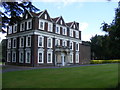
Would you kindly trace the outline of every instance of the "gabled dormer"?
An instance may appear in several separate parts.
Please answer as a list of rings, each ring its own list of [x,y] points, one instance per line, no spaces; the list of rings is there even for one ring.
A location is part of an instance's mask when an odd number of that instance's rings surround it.
[[[73,28],[71,29],[79,30],[79,23],[78,23],[74,21],[75,22],[72,22],[66,23],[68,27]]]
[[[47,10],[45,10],[41,12],[38,16],[38,18],[39,18],[52,22],[52,19],[51,19],[49,14],[48,14]]]
[[[33,18],[33,17],[32,13],[26,10],[24,14],[23,15],[23,20],[27,20],[28,19]]]
[[[51,19],[57,24],[64,26],[66,26],[66,24],[62,16],[54,18]]]

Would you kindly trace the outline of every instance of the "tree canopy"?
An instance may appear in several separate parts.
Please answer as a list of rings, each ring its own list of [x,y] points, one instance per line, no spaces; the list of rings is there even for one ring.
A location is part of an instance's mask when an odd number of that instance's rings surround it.
[[[107,32],[107,34],[103,36],[99,35],[97,35],[91,38],[91,43],[92,53],[94,53],[94,59],[120,59],[120,2],[118,2],[118,6],[115,11],[115,17],[112,22],[111,24],[108,24],[104,22],[103,24],[102,22],[102,27],[101,27],[103,31]]]
[[[1,7],[4,9],[2,10],[1,10],[2,24],[2,28],[5,28],[6,28],[7,25],[13,25],[13,24],[17,22],[15,21],[19,21],[23,13],[27,10],[31,12],[35,12],[40,10],[33,5],[32,6],[32,2],[28,1],[30,2],[22,2],[25,0],[16,0],[20,2],[2,2]],[[3,33],[5,31],[2,29]]]

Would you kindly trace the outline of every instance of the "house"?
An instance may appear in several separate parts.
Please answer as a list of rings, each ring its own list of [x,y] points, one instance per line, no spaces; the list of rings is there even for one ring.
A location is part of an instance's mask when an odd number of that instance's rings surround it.
[[[6,38],[7,38],[7,59],[6,64],[18,65],[31,66],[63,66],[77,64],[82,64],[89,63],[90,59],[90,46],[86,46],[82,44],[81,37],[81,32],[79,29],[79,23],[74,21],[72,22],[66,23],[63,18],[62,16],[54,18],[51,18],[47,10],[44,10],[39,13],[35,13],[27,11],[25,12],[21,21],[15,23],[14,25],[8,26],[8,30]]]

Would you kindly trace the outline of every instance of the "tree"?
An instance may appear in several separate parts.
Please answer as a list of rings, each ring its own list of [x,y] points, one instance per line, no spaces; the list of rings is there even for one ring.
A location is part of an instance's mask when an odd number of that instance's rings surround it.
[[[2,28],[6,28],[8,24],[9,25],[13,25],[13,24],[17,22],[15,21],[20,21],[21,19],[21,15],[27,10],[31,12],[35,12],[40,10],[38,9],[34,6],[32,4],[29,0],[29,2],[22,2],[25,0],[20,1],[22,0],[17,0],[20,2],[2,2],[1,8],[2,6],[3,10],[1,11],[2,23]],[[1,30],[4,31],[4,29]]]

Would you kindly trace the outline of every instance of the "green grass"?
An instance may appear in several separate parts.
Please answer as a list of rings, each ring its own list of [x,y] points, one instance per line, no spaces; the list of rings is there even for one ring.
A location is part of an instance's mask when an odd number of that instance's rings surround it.
[[[3,88],[111,88],[116,87],[116,86],[118,82],[118,64],[104,64],[106,65],[88,66],[77,67],[63,68],[57,68],[41,69],[31,70],[21,71],[9,72],[3,73]]]

